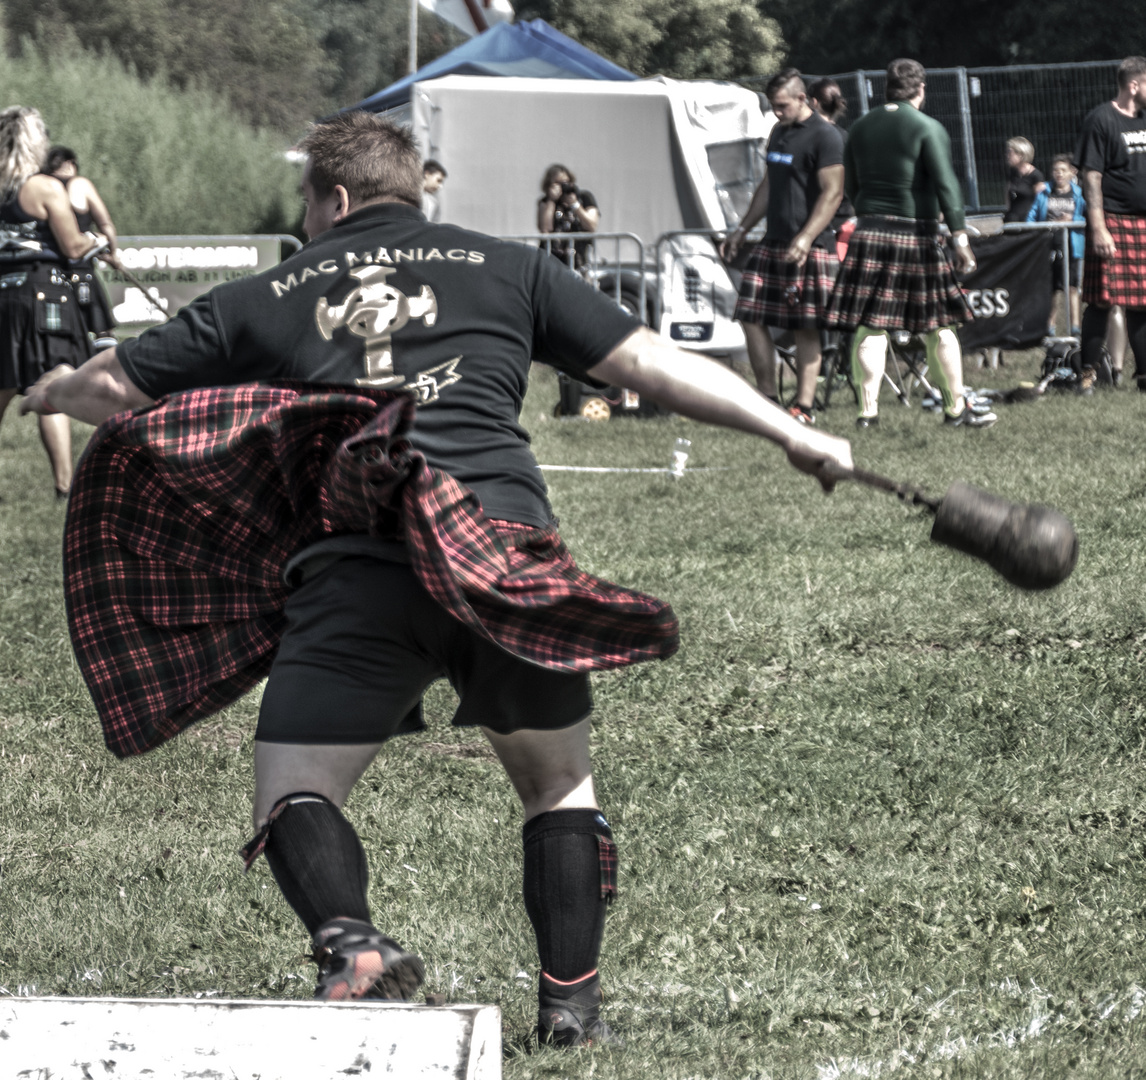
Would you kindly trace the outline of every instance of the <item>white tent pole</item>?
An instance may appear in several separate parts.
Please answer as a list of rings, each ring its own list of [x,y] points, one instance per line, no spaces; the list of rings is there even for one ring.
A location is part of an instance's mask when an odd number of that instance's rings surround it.
[[[408,66],[408,75],[417,72],[417,48],[418,14],[419,0],[410,0],[409,7],[410,12],[409,19]]]

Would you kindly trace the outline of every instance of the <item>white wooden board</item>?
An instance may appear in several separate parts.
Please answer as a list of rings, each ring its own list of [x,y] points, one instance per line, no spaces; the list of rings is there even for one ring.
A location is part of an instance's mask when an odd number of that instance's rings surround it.
[[[499,1008],[487,1005],[430,1006],[387,1002],[324,1003],[229,1000],[72,998],[22,998],[0,997],[0,1075],[11,1080],[346,1080],[351,1077],[439,1078],[443,1080],[501,1080],[501,1029]]]

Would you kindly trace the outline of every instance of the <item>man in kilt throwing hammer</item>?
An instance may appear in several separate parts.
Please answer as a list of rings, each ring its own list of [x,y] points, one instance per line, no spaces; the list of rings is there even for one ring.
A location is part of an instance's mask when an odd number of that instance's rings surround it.
[[[971,272],[975,265],[965,227],[962,193],[952,167],[949,137],[940,123],[920,112],[925,98],[924,68],[912,59],[897,59],[887,66],[886,105],[872,110],[851,127],[845,153],[845,189],[857,212],[858,222],[828,305],[828,323],[853,332],[852,375],[861,397],[857,425],[863,429],[878,423],[878,396],[885,369],[888,331],[903,330],[923,336],[931,377],[941,391],[947,425],[985,428],[996,421],[995,413],[977,413],[968,408],[963,394],[961,345],[953,327],[973,317],[939,234],[940,210],[949,228],[959,271]]]
[[[410,998],[423,979],[423,963],[371,922],[364,848],[340,807],[388,738],[421,729],[421,694],[434,679],[448,677],[461,698],[454,724],[481,726],[523,804],[524,898],[540,954],[538,1035],[542,1041],[575,1047],[613,1037],[600,1018],[597,966],[607,906],[616,893],[617,850],[595,797],[589,752],[589,671],[670,655],[677,647],[677,624],[667,604],[580,572],[559,539],[545,489],[518,419],[533,356],[582,378],[630,387],[680,413],[780,443],[794,466],[833,486],[827,465],[850,466],[848,442],[802,426],[721,365],[674,348],[542,251],[424,220],[421,158],[409,132],[370,114],[348,113],[316,126],[303,142],[307,246],[265,274],[220,285],[161,326],[29,389],[26,408],[102,423],[77,472],[65,540],[65,577],[72,641],[112,750],[121,756],[147,750],[266,679],[255,741],[255,837],[244,850],[248,865],[264,852],[277,883],[315,942],[319,999]]]
[[[762,242],[754,246],[744,271],[734,316],[743,326],[750,361],[761,393],[776,401],[776,360],[769,328],[794,331],[797,363],[797,397],[790,414],[803,423],[813,423],[814,396],[821,363],[821,332],[825,310],[838,267],[831,221],[841,202],[843,190],[843,141],[838,129],[811,108],[800,72],[791,67],[771,78],[765,91],[778,122],[769,139],[766,154],[767,170],[739,225],[720,246],[723,259],[734,259],[748,231],[767,215],[766,231]]]
[[[1137,387],[1146,392],[1146,57],[1134,56],[1123,59],[1118,69],[1118,97],[1095,108],[1084,120],[1075,161],[1080,168],[1087,220],[1082,299],[1088,305],[1082,320],[1083,363],[1100,372],[1106,368],[1101,359],[1110,307],[1120,305],[1125,311],[1128,338],[1135,355]]]

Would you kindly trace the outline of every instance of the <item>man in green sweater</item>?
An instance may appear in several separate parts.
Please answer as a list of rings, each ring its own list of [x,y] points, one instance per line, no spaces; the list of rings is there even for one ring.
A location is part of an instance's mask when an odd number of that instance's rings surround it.
[[[858,426],[864,428],[878,423],[878,395],[885,368],[888,331],[905,330],[923,336],[931,375],[943,395],[945,422],[950,426],[987,427],[998,419],[992,412],[977,413],[968,408],[963,394],[961,349],[953,327],[973,317],[938,231],[940,212],[950,228],[955,261],[960,272],[972,272],[975,264],[965,227],[962,193],[952,167],[950,141],[942,124],[920,112],[925,96],[925,69],[913,59],[896,59],[887,67],[886,104],[873,110],[853,124],[845,150],[845,191],[860,218],[829,302],[828,323],[854,332],[852,352],[853,374],[861,396]]]

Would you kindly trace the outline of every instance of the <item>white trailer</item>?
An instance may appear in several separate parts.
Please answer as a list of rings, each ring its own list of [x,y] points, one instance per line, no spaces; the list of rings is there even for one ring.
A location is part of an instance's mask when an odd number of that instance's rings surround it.
[[[412,95],[412,127],[425,156],[441,160],[450,177],[439,193],[441,220],[494,235],[517,236],[535,233],[541,181],[547,166],[560,162],[574,172],[578,185],[594,193],[600,208],[600,233],[636,233],[661,262],[659,302],[649,306],[660,314],[659,329],[686,346],[729,355],[743,349],[743,334],[730,319],[736,291],[709,238],[702,236],[665,237],[684,230],[725,231],[738,223],[763,172],[764,144],[775,121],[755,93],[730,83],[676,81],[662,78],[637,82],[450,76],[415,84]],[[628,276],[628,295],[637,266],[615,269]]]

